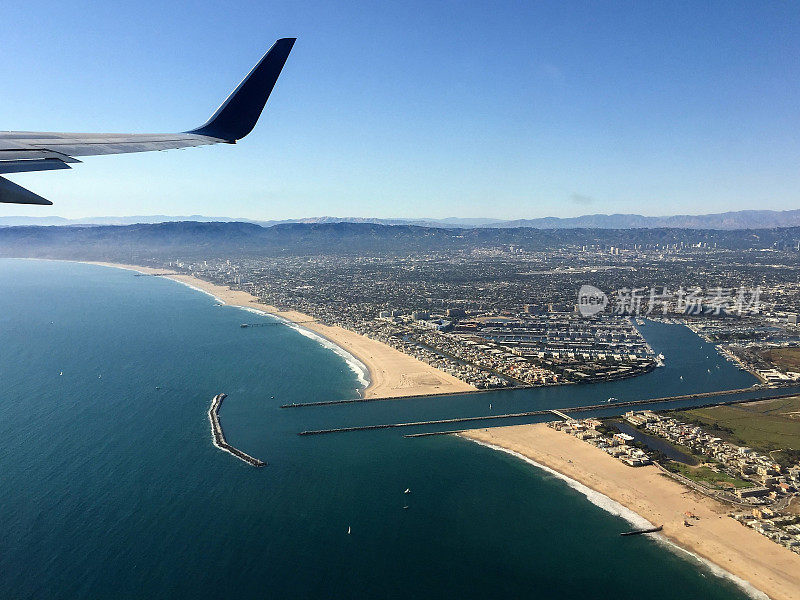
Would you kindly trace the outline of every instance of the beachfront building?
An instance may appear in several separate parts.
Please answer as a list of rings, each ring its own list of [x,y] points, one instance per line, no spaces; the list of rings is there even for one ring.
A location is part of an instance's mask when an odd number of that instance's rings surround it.
[[[651,459],[644,450],[628,445],[634,440],[633,436],[623,433],[618,433],[611,436],[602,434],[597,428],[603,424],[600,420],[591,418],[582,420],[557,421],[548,423],[549,426],[593,445],[603,450],[610,455],[633,467],[638,467],[651,464]]]
[[[628,434],[621,432],[613,435],[612,439],[614,444],[623,446],[627,445],[635,439],[634,437]]]

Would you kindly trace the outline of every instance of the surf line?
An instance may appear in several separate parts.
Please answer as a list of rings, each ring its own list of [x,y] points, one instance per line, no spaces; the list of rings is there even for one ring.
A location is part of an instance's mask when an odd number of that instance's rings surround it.
[[[264,467],[267,463],[253,457],[234,447],[227,443],[220,423],[218,411],[227,394],[222,393],[215,396],[212,400],[208,415],[211,426],[213,444],[218,448],[255,467]]]
[[[563,481],[569,487],[586,497],[588,501],[603,510],[613,515],[620,517],[633,526],[639,528],[656,528],[646,518],[611,498],[562,473],[513,450],[493,444],[458,435],[464,440],[500,452],[513,456]],[[769,600],[768,596],[740,577],[731,573],[715,563],[677,544],[661,534],[650,537],[654,541],[662,544],[669,550],[686,554],[717,577],[731,581],[749,596],[757,600]]]

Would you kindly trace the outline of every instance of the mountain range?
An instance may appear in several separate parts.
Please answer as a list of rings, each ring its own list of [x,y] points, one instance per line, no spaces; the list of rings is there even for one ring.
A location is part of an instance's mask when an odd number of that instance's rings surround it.
[[[782,211],[762,210],[750,210],[700,215],[680,215],[655,217],[632,214],[598,214],[567,218],[551,217],[528,219],[507,220],[488,218],[465,218],[453,217],[441,219],[390,219],[355,217],[317,217],[281,220],[261,220],[224,217],[209,217],[200,215],[180,216],[157,215],[118,217],[94,217],[74,219],[53,216],[43,217],[0,217],[0,227],[26,226],[125,225],[176,222],[248,222],[267,227],[291,223],[314,224],[337,223],[354,223],[388,225],[411,225],[423,227],[468,229],[475,228],[511,228],[562,229],[586,228],[599,229],[649,229],[664,228],[720,230],[763,229],[800,226],[800,209]]]
[[[0,228],[0,257],[66,258],[84,260],[109,260],[139,264],[141,260],[187,258],[203,259],[241,257],[386,255],[396,257],[429,252],[469,252],[486,248],[537,251],[568,247],[579,249],[583,246],[595,248],[619,247],[692,246],[746,250],[796,250],[800,239],[800,227],[753,230],[705,230],[670,228],[644,229],[537,229],[528,227],[482,228],[443,228],[365,223],[288,223],[265,227],[254,223],[232,222],[169,222],[165,223],[114,226],[25,226]]]

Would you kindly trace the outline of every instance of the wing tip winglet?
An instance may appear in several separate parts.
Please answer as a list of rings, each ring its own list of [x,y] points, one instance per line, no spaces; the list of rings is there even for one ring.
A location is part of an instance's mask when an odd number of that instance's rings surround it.
[[[245,78],[235,89],[205,124],[198,128],[186,132],[215,138],[229,142],[234,142],[244,137],[250,133],[258,120],[297,38],[282,38],[277,40]]]

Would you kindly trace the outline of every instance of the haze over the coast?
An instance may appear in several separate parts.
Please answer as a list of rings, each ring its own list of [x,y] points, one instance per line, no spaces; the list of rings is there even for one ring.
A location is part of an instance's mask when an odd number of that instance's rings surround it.
[[[543,228],[601,228],[605,229],[658,228],[725,229],[755,229],[800,226],[800,209],[781,211],[759,210],[738,211],[715,214],[679,215],[657,217],[634,214],[593,214],[570,218],[549,217],[509,220],[497,218],[468,218],[452,217],[444,219],[418,219],[354,217],[311,217],[278,220],[237,218],[226,216],[211,217],[200,215],[174,216],[160,215],[87,217],[67,219],[62,217],[12,216],[0,217],[0,226],[50,225],[119,225],[184,221],[207,222],[250,222],[266,226],[289,223],[369,223],[389,225],[415,225],[429,227],[458,228],[507,228],[520,227]]]

